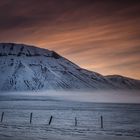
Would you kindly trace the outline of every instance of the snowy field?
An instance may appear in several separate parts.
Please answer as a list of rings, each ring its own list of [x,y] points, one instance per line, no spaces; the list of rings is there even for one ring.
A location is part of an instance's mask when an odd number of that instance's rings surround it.
[[[41,95],[43,96],[35,95],[0,95],[0,118],[3,111],[4,113],[3,119],[0,125],[0,140],[94,140],[140,140],[140,104],[104,103],[94,103],[90,101],[66,100],[53,96],[49,96]],[[100,116],[103,115],[103,128],[101,128],[101,121]],[[53,116],[52,121],[50,125],[48,125],[50,116]],[[32,118],[32,122],[30,125],[30,115],[31,111],[33,114]],[[77,120],[77,126],[75,126],[75,116]]]

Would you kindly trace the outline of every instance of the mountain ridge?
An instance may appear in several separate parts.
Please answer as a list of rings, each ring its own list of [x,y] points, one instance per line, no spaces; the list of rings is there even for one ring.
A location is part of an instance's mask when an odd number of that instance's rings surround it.
[[[50,90],[48,89],[55,90],[80,90],[87,89],[85,90],[104,89],[140,89],[140,80],[137,80],[119,75],[112,75],[104,76],[98,73],[87,70],[82,68],[55,52],[50,50],[36,47],[31,45],[11,43],[0,43],[0,82],[1,80],[0,87],[0,91],[13,91],[36,90]]]

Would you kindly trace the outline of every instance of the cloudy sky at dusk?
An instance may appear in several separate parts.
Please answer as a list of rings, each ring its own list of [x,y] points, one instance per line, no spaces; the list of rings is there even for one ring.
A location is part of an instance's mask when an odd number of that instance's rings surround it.
[[[133,78],[140,79],[140,0],[0,0],[0,42],[13,42],[36,45],[36,46],[53,50],[57,52],[72,61],[84,68],[94,71],[98,72],[104,75],[113,74],[119,74]]]

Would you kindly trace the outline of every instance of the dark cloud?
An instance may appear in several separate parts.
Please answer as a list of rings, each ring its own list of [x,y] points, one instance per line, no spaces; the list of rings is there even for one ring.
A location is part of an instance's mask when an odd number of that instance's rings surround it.
[[[41,1],[35,0],[23,0],[25,1],[17,0],[3,0],[0,4],[0,29],[14,28],[26,26],[35,26],[39,24],[49,26],[53,23],[54,24],[58,22],[61,23],[66,22],[70,23],[69,22],[74,24],[78,22],[79,23],[84,22],[86,25],[89,20],[90,20],[98,18],[110,17],[121,18],[138,17],[139,19],[140,8],[138,4],[140,3],[139,1],[130,1],[126,0],[119,2],[121,1],[108,0],[104,1],[84,0],[39,0]],[[128,7],[131,6],[130,8]]]

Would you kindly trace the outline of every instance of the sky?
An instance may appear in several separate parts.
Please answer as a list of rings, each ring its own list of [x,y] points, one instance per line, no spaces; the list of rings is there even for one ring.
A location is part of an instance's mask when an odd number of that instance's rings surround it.
[[[86,69],[90,70],[106,75],[117,74],[138,79],[140,79],[140,0],[0,0],[0,42],[14,42],[18,43],[31,44],[39,47],[48,49],[53,50],[82,67]]]

